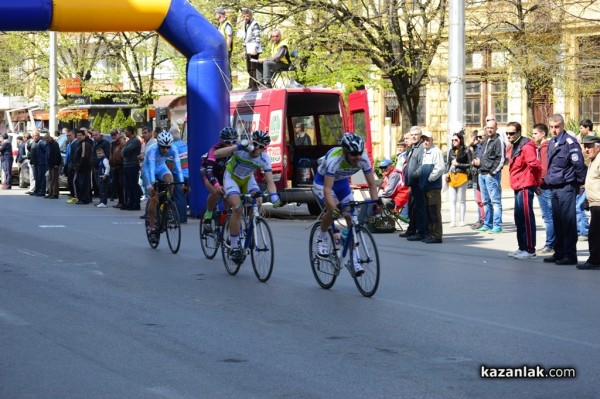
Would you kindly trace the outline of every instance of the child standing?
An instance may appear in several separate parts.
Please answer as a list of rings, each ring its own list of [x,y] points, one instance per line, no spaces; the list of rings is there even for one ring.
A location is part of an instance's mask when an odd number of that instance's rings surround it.
[[[97,173],[99,181],[100,197],[100,203],[95,206],[101,208],[107,208],[107,192],[109,184],[110,167],[108,159],[105,156],[104,150],[101,148],[96,148],[96,155],[98,159],[97,169]]]

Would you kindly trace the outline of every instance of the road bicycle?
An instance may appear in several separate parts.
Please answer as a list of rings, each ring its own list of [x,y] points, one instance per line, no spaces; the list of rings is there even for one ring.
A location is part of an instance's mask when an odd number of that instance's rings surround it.
[[[243,206],[238,243],[238,248],[242,254],[240,259],[236,260],[231,257],[232,248],[230,238],[229,225],[232,214],[228,215],[223,226],[221,246],[223,260],[227,272],[232,275],[236,275],[248,255],[250,255],[254,272],[259,281],[266,282],[270,277],[272,273],[274,261],[274,247],[272,234],[266,219],[260,216],[259,209],[258,197],[263,197],[262,193],[252,194],[240,194],[242,208]]]
[[[145,211],[145,224],[147,237],[150,247],[154,249],[158,247],[160,240],[160,234],[166,233],[168,244],[170,249],[173,254],[177,253],[180,247],[181,235],[181,228],[178,210],[174,202],[171,198],[171,194],[168,186],[185,183],[172,183],[156,182],[153,187],[157,191],[158,201],[155,216],[156,217],[155,224],[156,234],[150,234],[149,229],[149,215],[148,210],[151,202],[147,200]]]
[[[367,200],[363,201],[351,201],[347,204],[352,210],[353,214],[350,225],[344,230],[348,233],[344,240],[339,232],[344,228],[336,218],[327,231],[329,245],[328,256],[319,256],[317,250],[317,240],[321,225],[321,219],[326,210],[321,213],[316,222],[312,224],[309,245],[309,255],[313,274],[318,284],[325,289],[332,288],[344,265],[352,277],[359,292],[366,297],[374,295],[378,287],[380,276],[380,263],[378,251],[374,238],[364,224],[359,222],[356,209],[369,204],[377,203],[377,200]],[[357,265],[365,271],[360,276],[354,272]]]
[[[222,243],[222,236],[223,226],[229,212],[224,210],[220,210],[218,205],[212,213],[212,217],[209,224],[204,223],[204,219],[200,221],[200,240],[202,251],[207,259],[213,259],[217,253]]]

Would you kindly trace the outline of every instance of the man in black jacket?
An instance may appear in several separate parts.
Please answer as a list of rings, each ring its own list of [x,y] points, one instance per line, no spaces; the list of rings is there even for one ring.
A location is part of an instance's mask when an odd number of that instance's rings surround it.
[[[406,184],[410,189],[409,206],[409,215],[410,223],[405,233],[401,233],[399,237],[405,237],[410,241],[419,241],[425,239],[429,233],[423,192],[419,185],[420,176],[418,171],[422,161],[424,150],[421,127],[413,126],[410,130],[411,140],[412,144],[408,151],[405,164],[404,173]]]
[[[62,164],[62,158],[58,142],[47,132],[44,138],[46,142],[47,150],[47,155],[46,164],[48,171],[48,193],[44,198],[58,199],[59,193],[59,182],[58,177],[60,165]]]
[[[76,193],[78,200],[75,204],[89,204],[91,201],[91,160],[92,144],[86,136],[85,130],[81,129],[77,131],[76,136],[79,144],[73,160],[73,165],[75,172],[75,179]]]
[[[46,177],[47,168],[46,159],[46,141],[42,139],[40,134],[37,142],[36,153],[36,183],[35,196],[45,197],[46,193],[47,184]],[[41,133],[45,135],[49,132],[44,129]]]
[[[121,152],[123,159],[123,164],[125,196],[125,203],[121,210],[140,210],[141,189],[138,184],[139,174],[139,165],[138,156],[141,151],[141,142],[136,135],[135,127],[131,126],[125,127],[125,134],[128,140]]]

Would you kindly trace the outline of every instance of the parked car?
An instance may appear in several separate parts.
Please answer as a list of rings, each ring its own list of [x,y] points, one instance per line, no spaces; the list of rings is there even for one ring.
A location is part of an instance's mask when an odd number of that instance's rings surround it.
[[[59,189],[64,190],[68,190],[67,177],[63,173],[64,161],[66,154],[67,143],[66,138],[67,140],[66,134],[61,134],[58,138],[54,139],[58,142],[61,154],[63,161],[59,168]],[[29,186],[30,182],[30,175],[31,169],[29,164],[29,160],[25,160],[22,164],[18,166],[18,170],[15,177],[18,177],[19,187],[24,188]],[[13,169],[14,172],[14,166]]]

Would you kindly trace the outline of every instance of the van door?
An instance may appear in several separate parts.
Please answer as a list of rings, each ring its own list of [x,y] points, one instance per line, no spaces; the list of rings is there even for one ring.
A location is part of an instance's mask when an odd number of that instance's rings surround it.
[[[366,90],[359,90],[348,95],[348,107],[350,115],[349,124],[350,131],[360,135],[365,141],[365,146],[370,159],[373,160],[371,134],[370,117],[368,105],[368,96]]]
[[[373,163],[372,145],[370,119],[368,104],[368,96],[366,90],[360,90],[349,94],[348,99],[349,120],[348,123],[351,131],[361,136],[365,141],[365,148],[369,157]],[[359,187],[366,187],[366,179],[363,172],[361,170],[351,177],[352,184]]]

